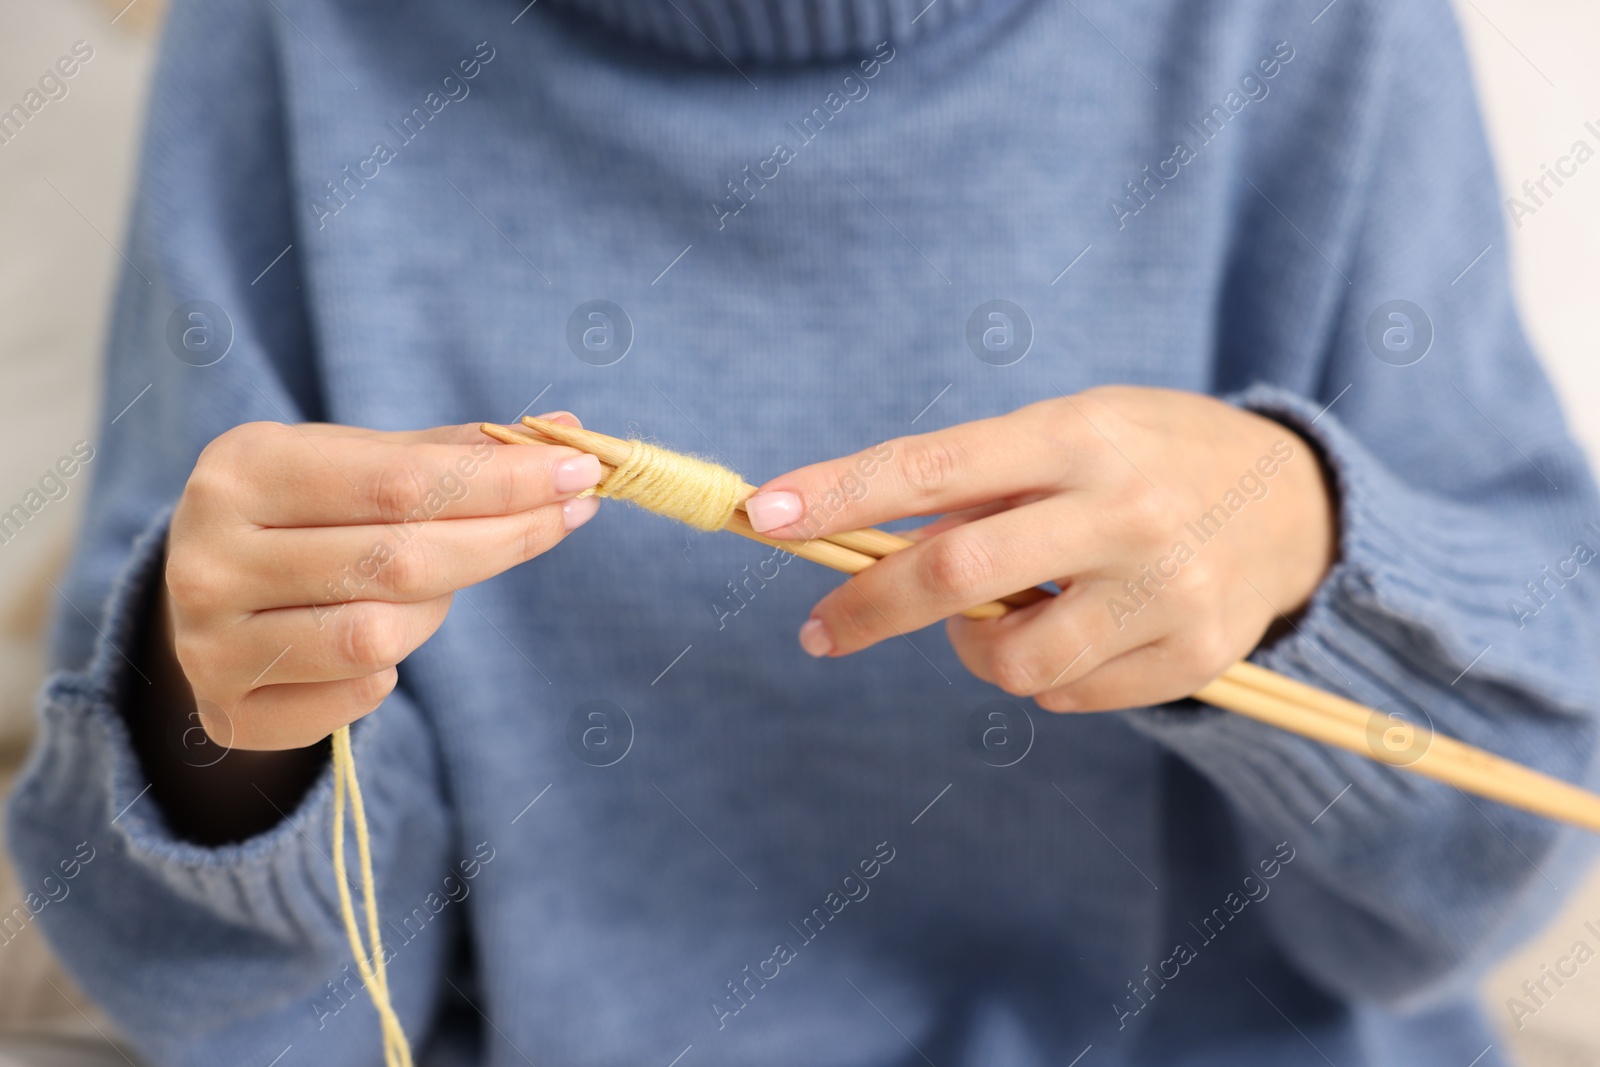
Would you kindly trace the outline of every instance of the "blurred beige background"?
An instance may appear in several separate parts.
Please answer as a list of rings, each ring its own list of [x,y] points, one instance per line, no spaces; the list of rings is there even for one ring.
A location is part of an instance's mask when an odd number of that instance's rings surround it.
[[[119,254],[144,93],[163,0],[7,0],[0,10],[0,107],[10,107],[75,41],[87,41],[95,54],[70,81],[68,96],[51,102],[15,137],[0,146],[0,229],[7,241],[0,272],[7,313],[0,318],[0,500],[17,500],[73,442],[91,435],[100,347]],[[1568,151],[1590,120],[1600,127],[1600,4],[1587,0],[1456,0],[1474,62],[1503,187],[1509,194]],[[1535,213],[1508,227],[1522,308],[1533,339],[1562,392],[1569,417],[1596,463],[1600,462],[1600,331],[1594,288],[1600,275],[1600,166],[1583,168]],[[1525,1067],[1577,1067],[1600,1062],[1600,967],[1585,967],[1534,1015],[1513,1023],[1506,1000],[1567,952],[1589,919],[1600,925],[1600,872],[1590,879],[1536,941],[1504,963],[1485,985],[1486,1003],[1508,1057]],[[49,583],[65,560],[83,491],[75,487],[67,498],[46,508],[11,542],[0,546],[0,792],[6,788],[25,752],[31,728],[33,693],[41,679],[41,625],[52,596]],[[0,944],[0,1067],[132,1062],[110,1044],[111,1027],[56,969],[35,926]],[[11,871],[0,863],[0,913],[25,895]]]

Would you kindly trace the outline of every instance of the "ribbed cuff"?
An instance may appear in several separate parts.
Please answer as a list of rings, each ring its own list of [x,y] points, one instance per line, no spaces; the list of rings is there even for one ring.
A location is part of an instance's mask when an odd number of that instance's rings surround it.
[[[1550,735],[1518,715],[1483,715],[1452,682],[1492,644],[1514,630],[1500,604],[1483,593],[1484,576],[1504,572],[1507,547],[1469,508],[1402,482],[1327,410],[1277,386],[1258,386],[1224,399],[1287,425],[1317,448],[1338,494],[1339,558],[1287,633],[1249,656],[1259,665],[1369,705],[1423,719],[1425,725],[1558,773],[1581,774],[1583,767],[1549,751]],[[1185,757],[1243,806],[1305,826],[1348,786],[1360,797],[1352,809],[1403,793],[1408,804],[1452,803],[1454,791],[1421,790],[1412,778],[1231,713],[1187,701],[1128,713],[1132,726]],[[1521,710],[1556,724],[1552,710],[1569,710],[1574,718],[1559,725],[1565,733],[1586,715],[1576,700],[1567,707],[1543,698],[1552,690],[1549,677],[1525,678],[1531,668],[1511,654],[1485,658],[1472,669],[1475,684],[1493,679],[1528,691]]]
[[[90,663],[83,671],[58,672],[48,680],[39,698],[40,736],[9,807],[13,847],[21,857],[30,852],[48,858],[81,839],[128,859],[172,891],[225,919],[288,941],[312,940],[333,930],[337,906],[326,857],[331,828],[332,774],[326,769],[293,812],[268,830],[238,843],[212,847],[195,844],[175,835],[154,798],[121,709],[133,687],[150,684],[133,659],[143,642],[150,592],[160,578],[171,509],[158,514],[138,538],[108,600]],[[352,738],[358,762],[384,763],[374,716],[353,727]],[[369,816],[380,823],[387,804],[369,803]],[[375,824],[374,841],[387,838]]]
[[[1484,646],[1475,640],[1482,635],[1486,641],[1506,629],[1504,607],[1481,595],[1484,578],[1502,572],[1508,547],[1503,539],[1484,535],[1484,514],[1401,480],[1341,423],[1336,413],[1287,390],[1261,384],[1225,400],[1284,424],[1317,447],[1333,480],[1339,504],[1339,560],[1309,604],[1303,629],[1316,630],[1336,602],[1410,625],[1420,640],[1425,634],[1444,646],[1427,652],[1466,665]]]
[[[359,1048],[372,1048],[377,1033],[367,1006],[325,1030],[326,1015],[341,1004],[331,991],[352,973],[331,863],[332,768],[277,825],[239,843],[206,848],[174,835],[153,796],[120,708],[132,686],[147,684],[125,653],[136,654],[152,585],[160,578],[168,515],[162,514],[139,537],[110,595],[88,668],[51,677],[41,697],[41,733],[6,811],[8,840],[24,885],[56,888],[60,902],[39,909],[37,920],[74,979],[135,1038],[153,1063],[252,1063],[268,1040],[300,1043],[315,1036],[327,1062],[357,1062]],[[424,899],[449,864],[450,814],[442,798],[436,739],[415,706],[399,690],[351,730],[364,796],[381,911]],[[394,1000],[414,1033],[426,1033],[447,940],[433,937],[390,973]]]

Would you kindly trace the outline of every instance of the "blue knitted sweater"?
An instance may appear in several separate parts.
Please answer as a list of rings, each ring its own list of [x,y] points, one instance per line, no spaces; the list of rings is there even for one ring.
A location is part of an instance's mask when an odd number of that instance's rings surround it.
[[[72,894],[37,913],[68,968],[156,1064],[379,1064],[378,1029],[339,927],[329,853],[331,779],[325,775],[277,827],[230,847],[200,847],[173,834],[130,746],[122,709],[170,507],[204,443],[243,420],[325,420],[394,430],[569,407],[593,427],[720,457],[757,482],[795,466],[1108,381],[1216,393],[1290,425],[1322,450],[1339,490],[1341,559],[1296,625],[1255,660],[1572,780],[1593,780],[1597,701],[1596,492],[1514,313],[1494,182],[1461,44],[1445,0],[1395,2],[903,0],[188,0],[171,13],[112,335],[87,522],[60,604],[55,673],[41,699],[41,739],[8,813],[12,847],[30,888],[73,868]],[[438,635],[402,665],[400,688],[354,732],[374,838],[390,986],[425,1064],[916,1066],[1311,1065],[1421,1067],[1503,1063],[1472,993],[1482,970],[1549,912],[1585,850],[1553,824],[1217,710],[1192,705],[1054,717],[969,677],[936,627],[837,662],[802,655],[796,625],[837,576],[733,537],[702,535],[612,504],[553,553],[462,594]]]

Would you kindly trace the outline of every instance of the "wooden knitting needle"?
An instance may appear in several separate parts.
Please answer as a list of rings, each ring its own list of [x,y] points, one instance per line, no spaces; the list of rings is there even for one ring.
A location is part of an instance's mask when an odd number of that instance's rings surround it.
[[[542,437],[491,423],[480,424],[480,430],[494,439],[511,444],[544,444],[553,441],[593,454],[608,468],[613,468],[626,461],[631,448],[628,442],[559,424],[525,419]],[[877,557],[867,555],[841,544],[827,541],[788,541],[773,539],[756,532],[742,510],[735,510],[725,529],[770,546],[782,548],[790,553],[842,572],[852,574],[858,573],[877,562]],[[748,496],[755,488],[746,486]]]
[[[1600,833],[1600,796],[1561,780],[1415,724],[1401,725],[1411,731],[1406,751],[1385,759],[1384,737],[1396,724],[1382,713],[1241,660],[1192,695],[1196,699],[1290,732],[1431,778],[1501,803]],[[859,573],[882,557],[915,544],[886,531],[869,529],[804,541],[781,541],[755,532],[741,507],[729,519],[727,530],[849,574]],[[522,421],[534,434],[485,422],[479,428],[490,437],[509,444],[556,442],[588,452],[612,468],[628,459],[630,443],[590,431],[525,417]],[[963,611],[968,617],[993,618],[1054,595],[1038,587]],[[745,497],[753,493],[755,487],[744,485]]]
[[[1376,710],[1300,682],[1246,661],[1239,661],[1192,695],[1196,699],[1393,766],[1398,766],[1497,801],[1600,832],[1600,796],[1431,730],[1428,725],[1398,723]],[[1384,745],[1390,731],[1397,728],[1409,731],[1404,751],[1390,754]],[[915,543],[875,529],[883,539],[878,545],[896,551]],[[1026,590],[1042,599],[1051,595],[1045,589]]]
[[[741,486],[741,502],[724,529],[768,545],[782,548],[792,554],[848,574],[860,573],[883,556],[910,546],[912,542],[885,531],[874,529],[843,532],[805,541],[775,540],[755,531],[743,509],[743,499],[753,494],[756,487],[744,482]],[[522,417],[522,424],[541,438],[594,454],[605,466],[614,467],[626,462],[633,448],[629,442],[588,430],[530,417]],[[972,606],[961,614],[974,619],[998,617],[1013,609],[1048,598],[1051,594],[1039,588],[1010,595],[999,601]],[[530,439],[517,430],[486,423],[479,427],[486,434],[509,443],[525,443]]]
[[[1194,694],[1195,698],[1383,763],[1404,768],[1468,792],[1600,833],[1600,797],[1586,790],[1431,730],[1425,724],[1402,724],[1360,704],[1329,694],[1243,661]],[[1397,728],[1406,730],[1404,748],[1386,759],[1385,733]],[[1254,687],[1242,679],[1255,679],[1262,684]],[[1305,704],[1286,694],[1298,694]]]

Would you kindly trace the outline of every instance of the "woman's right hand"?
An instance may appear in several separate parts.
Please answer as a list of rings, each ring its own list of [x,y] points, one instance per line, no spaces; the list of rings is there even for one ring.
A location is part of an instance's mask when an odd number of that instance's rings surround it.
[[[455,592],[546,552],[595,513],[599,501],[575,496],[601,479],[597,458],[561,445],[497,445],[470,425],[401,433],[323,424],[249,423],[225,432],[203,450],[173,515],[168,542],[162,622],[208,738],[225,749],[276,750],[307,747],[375,709],[397,684],[397,664],[429,638],[443,622]],[[567,412],[544,416],[577,425]]]

